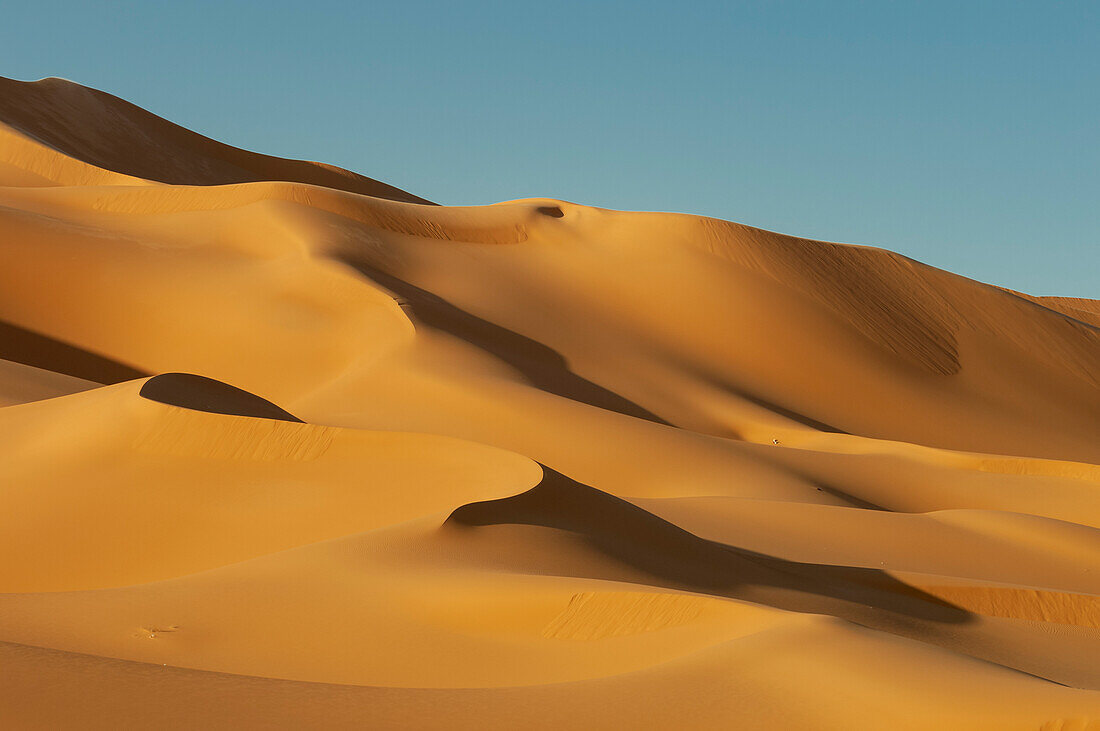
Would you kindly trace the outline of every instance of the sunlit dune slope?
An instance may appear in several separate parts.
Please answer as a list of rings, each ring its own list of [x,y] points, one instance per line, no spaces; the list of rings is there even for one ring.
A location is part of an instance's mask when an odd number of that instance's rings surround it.
[[[465,502],[515,494],[539,482],[539,466],[524,457],[488,447],[430,435],[351,431],[301,423],[274,405],[218,382],[200,383],[179,373],[168,375],[0,410],[0,429],[10,436],[0,446],[5,466],[0,496],[7,508],[0,518],[0,539],[6,555],[24,554],[24,559],[0,567],[0,592],[86,589],[151,581],[190,573],[301,545],[445,511]]]
[[[339,168],[248,153],[197,135],[105,93],[50,78],[34,83],[0,80],[0,544],[0,714],[8,727],[318,728],[651,727],[1077,729],[1100,723],[1100,301],[1032,296],[960,277],[879,248],[817,242],[698,216],[613,211],[542,198],[475,207],[443,207]]]

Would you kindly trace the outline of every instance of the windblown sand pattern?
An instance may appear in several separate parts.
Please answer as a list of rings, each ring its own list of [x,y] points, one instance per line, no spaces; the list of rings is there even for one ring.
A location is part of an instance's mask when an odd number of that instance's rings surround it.
[[[685,595],[611,592],[605,593],[582,593],[574,595],[566,608],[543,629],[543,636],[554,639],[590,640],[650,632],[691,622],[696,618],[707,599]]]
[[[336,430],[329,427],[262,419],[212,417],[202,413],[169,406],[163,416],[134,442],[134,450],[170,455],[191,456],[210,459],[311,461],[320,458],[328,449]]]

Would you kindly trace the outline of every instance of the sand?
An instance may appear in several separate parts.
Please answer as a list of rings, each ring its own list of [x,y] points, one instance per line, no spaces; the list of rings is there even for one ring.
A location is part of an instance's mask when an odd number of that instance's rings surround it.
[[[6,728],[557,728],[1100,729],[1100,301],[1027,295],[956,276],[882,249],[811,241],[697,216],[611,211],[547,198],[447,208],[340,168],[244,152],[193,133],[104,92],[49,78],[35,83],[0,80],[0,521],[0,723]]]

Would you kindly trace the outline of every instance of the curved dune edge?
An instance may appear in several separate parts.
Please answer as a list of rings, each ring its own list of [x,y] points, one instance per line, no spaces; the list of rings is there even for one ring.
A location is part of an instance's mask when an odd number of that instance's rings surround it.
[[[185,374],[168,374],[0,410],[0,429],[19,438],[0,443],[0,460],[20,467],[19,477],[0,482],[0,495],[9,509],[0,518],[0,546],[24,557],[0,567],[0,592],[66,591],[142,583],[198,572],[291,548],[452,510],[465,502],[502,497],[525,491],[542,477],[539,466],[527,458],[490,447],[439,436],[351,430],[302,423],[266,400],[219,382]]]
[[[0,121],[72,158],[79,158],[85,163],[138,178],[172,184],[212,185],[259,180],[290,180],[340,189],[371,196],[417,203],[428,203],[423,199],[389,185],[326,164],[277,158],[235,148],[187,130],[110,94],[57,78],[25,82],[0,77]]]
[[[46,187],[58,185],[149,185],[147,181],[131,176],[121,174],[77,160],[54,149],[15,128],[0,122],[0,185],[23,187]]]
[[[809,240],[691,215],[619,212],[539,197],[475,207],[443,207],[338,168],[253,154],[206,139],[107,94],[60,80],[0,83],[0,277],[0,552],[16,559],[0,564],[0,702],[17,727],[518,727],[537,721],[557,727],[1079,728],[1100,720],[1100,334],[1097,300],[1036,297],[972,281],[880,249]]]

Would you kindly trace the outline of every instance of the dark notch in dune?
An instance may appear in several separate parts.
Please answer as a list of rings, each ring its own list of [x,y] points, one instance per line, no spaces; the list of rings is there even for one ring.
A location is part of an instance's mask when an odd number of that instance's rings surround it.
[[[53,338],[0,320],[0,359],[11,361],[107,385],[144,377],[150,375],[123,363]]]
[[[275,157],[236,148],[188,130],[111,94],[54,77],[29,83],[0,77],[0,121],[71,157],[108,170],[160,182],[179,185],[215,185],[262,181],[287,181],[316,185],[396,201],[433,205],[429,201],[382,182],[334,166],[321,163]]]
[[[212,413],[304,423],[303,421],[276,405],[258,396],[220,381],[195,374],[181,373],[167,373],[152,377],[144,383],[139,393],[142,397],[165,404]]]
[[[562,218],[565,214],[559,206],[544,206],[537,208],[537,212],[543,215],[554,218]]]

